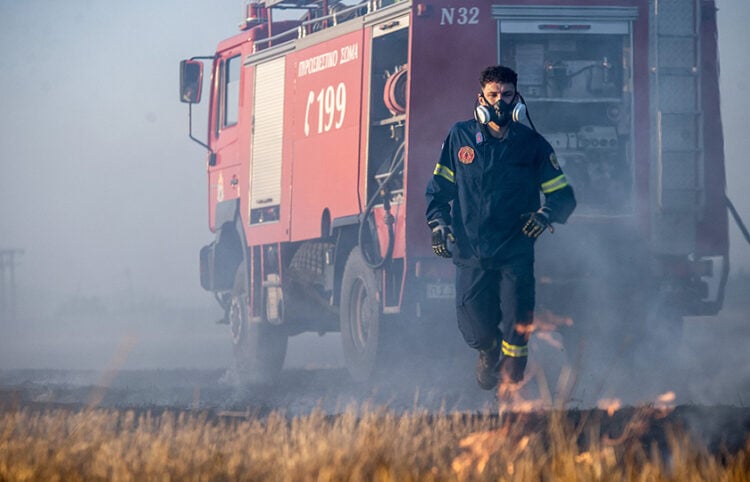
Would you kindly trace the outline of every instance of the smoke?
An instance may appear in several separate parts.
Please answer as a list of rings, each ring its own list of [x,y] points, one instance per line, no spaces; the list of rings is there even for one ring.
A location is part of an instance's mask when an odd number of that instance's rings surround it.
[[[177,99],[177,61],[198,54],[210,54],[218,41],[235,33],[241,2],[151,3],[41,2],[37,1],[0,3],[0,43],[6,47],[4,68],[0,72],[3,111],[0,115],[0,139],[4,148],[0,181],[0,248],[23,248],[17,269],[19,316],[0,325],[0,369],[40,368],[97,369],[106,366],[122,339],[135,339],[122,368],[127,370],[181,367],[226,370],[232,363],[228,328],[214,323],[224,314],[198,283],[197,251],[212,235],[207,230],[205,160],[203,149],[188,141],[186,108]],[[640,285],[638,279],[623,280],[621,288],[599,284],[598,280],[618,274],[603,245],[562,242],[579,228],[573,222],[539,245],[542,252],[580,251],[596,276],[577,294],[575,310],[547,303],[545,281],[540,279],[539,315],[571,320],[579,338],[567,336],[565,325],[545,335],[541,330],[532,337],[532,360],[546,379],[533,378],[527,396],[538,396],[543,382],[556,394],[563,366],[569,365],[577,380],[570,392],[571,405],[595,406],[600,398],[620,398],[624,404],[650,402],[664,392],[675,391],[678,403],[747,405],[750,398],[750,368],[746,347],[749,307],[741,294],[750,292],[748,280],[735,274],[728,285],[734,294],[719,317],[688,318],[681,335],[650,309],[640,309],[641,316],[651,316],[648,334],[635,331],[631,308],[642,301],[625,295]],[[726,141],[728,192],[746,220],[750,217],[750,194],[741,181],[748,178],[746,159],[750,141],[742,130],[750,96],[750,68],[741,48],[750,42],[744,22],[750,15],[748,3],[718,0],[723,108]],[[380,376],[375,383],[350,389],[360,397],[420,399],[423,404],[471,410],[494,401],[494,394],[477,390],[474,375],[475,353],[465,347],[435,359],[420,356]],[[345,377],[339,334],[308,334],[290,339],[286,370],[303,370],[310,377]],[[469,117],[476,81],[474,73],[466,73],[469,84],[448,92],[435,82],[424,89],[437,103],[447,95],[465,95],[467,109],[458,118]],[[750,250],[732,229],[732,269],[750,269]],[[438,119],[434,131],[420,134],[435,138],[434,156],[453,119]],[[438,52],[441,69],[451,73],[450,62]],[[477,64],[484,67],[489,50],[477,54]],[[462,343],[457,328],[451,341]],[[202,139],[202,126],[196,125],[196,135]]]
[[[746,114],[750,108],[750,62],[741,49],[750,42],[750,33],[746,27],[746,19],[750,17],[750,5],[746,2],[734,2],[730,0],[717,0],[718,14],[719,49],[721,70],[720,81],[722,118],[725,138],[725,150],[727,177],[727,194],[735,205],[747,224],[750,217],[750,193],[740,181],[748,177],[747,153],[750,152],[750,140],[745,133],[744,125]],[[731,220],[730,233],[731,237],[730,256],[734,271],[750,271],[750,247]]]

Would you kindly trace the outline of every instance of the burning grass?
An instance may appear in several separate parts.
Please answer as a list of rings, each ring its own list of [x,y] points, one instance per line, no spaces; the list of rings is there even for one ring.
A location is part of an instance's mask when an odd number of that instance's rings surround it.
[[[612,417],[604,410],[586,411],[539,411],[528,413],[481,414],[412,412],[401,415],[383,408],[353,407],[336,416],[317,411],[305,416],[288,417],[279,411],[263,418],[236,414],[212,414],[208,412],[167,412],[159,413],[90,409],[75,411],[60,408],[39,410],[15,407],[0,412],[0,481],[33,480],[368,480],[512,480],[516,481],[565,480],[672,481],[750,481],[750,442],[733,449],[712,451],[675,426],[665,423],[658,408],[617,410]],[[648,435],[658,426],[660,435]]]

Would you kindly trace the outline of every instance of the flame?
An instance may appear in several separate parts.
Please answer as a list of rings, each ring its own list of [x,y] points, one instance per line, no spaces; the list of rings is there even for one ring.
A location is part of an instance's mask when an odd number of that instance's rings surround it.
[[[519,453],[523,452],[528,446],[530,439],[528,435],[526,435],[521,438],[516,448],[516,452]]]
[[[466,451],[454,458],[451,464],[451,468],[458,476],[459,480],[474,480],[477,474],[482,474],[486,468],[490,458],[499,453],[507,454],[510,460],[507,462],[506,469],[509,475],[513,475],[515,471],[514,459],[518,458],[528,447],[531,439],[528,435],[524,435],[518,439],[510,436],[510,424],[504,424],[501,428],[491,431],[471,433],[459,441],[459,446]]]
[[[592,470],[596,480],[603,480],[603,469],[607,467],[612,467],[616,466],[617,462],[616,454],[612,447],[605,447],[593,452],[589,451],[583,452],[575,456],[574,459],[575,463],[589,466],[589,470]]]
[[[527,325],[516,325],[515,330],[522,335],[530,335],[535,332],[553,332],[557,331],[559,327],[566,326],[571,326],[574,324],[572,318],[556,315],[549,310],[545,310],[536,314],[532,323]]]
[[[558,315],[555,314],[549,310],[544,310],[538,313],[537,313],[534,319],[534,324],[538,326],[541,331],[556,331],[557,328],[563,326],[571,326],[574,324],[572,318]]]
[[[602,410],[606,410],[608,416],[612,417],[616,411],[621,408],[621,401],[618,399],[602,399],[597,402],[597,407]]]
[[[542,410],[544,406],[541,400],[526,400],[513,403],[508,409],[511,411],[519,413],[533,413],[531,412]]]
[[[530,413],[536,411],[543,410],[546,406],[543,399],[526,399],[523,394],[523,389],[530,381],[533,377],[534,373],[534,369],[530,366],[527,375],[522,381],[517,383],[503,379],[498,386],[497,391],[497,396],[499,403],[499,408],[500,412],[507,411],[521,413]]]
[[[515,328],[516,332],[523,336],[528,340],[535,332],[538,339],[545,342],[556,349],[562,349],[563,345],[562,341],[553,335],[561,326],[573,326],[572,318],[555,315],[548,309],[537,314],[531,324],[525,325],[517,325]]]
[[[467,471],[473,468],[477,474],[483,473],[490,458],[490,456],[499,451],[505,442],[508,434],[508,426],[504,426],[498,430],[474,433],[467,436],[459,441],[459,446],[467,451],[454,458],[451,464],[451,469],[463,479],[467,477]]]
[[[674,409],[674,402],[676,398],[675,392],[669,391],[658,396],[654,405],[654,408],[656,412],[655,417],[663,418],[669,415]]]
[[[539,339],[545,342],[552,347],[560,350],[564,347],[562,341],[554,337],[551,333],[547,332],[540,332],[537,337]]]
[[[637,410],[630,420],[628,420],[620,436],[615,438],[605,435],[602,440],[606,446],[610,446],[618,445],[641,436],[647,432],[653,421],[664,418],[670,414],[674,408],[670,403],[676,399],[675,393],[670,391],[658,396],[656,402],[652,405],[647,405]],[[599,401],[599,406],[601,409],[607,400]]]
[[[538,329],[535,325],[536,324],[520,325],[520,324],[515,326],[515,331],[520,334],[523,335],[530,335]]]
[[[676,398],[675,392],[671,391],[669,391],[663,394],[662,394],[657,397],[657,402],[667,404],[673,402]]]
[[[582,453],[578,455],[574,458],[575,462],[583,464],[592,465],[594,461],[593,455],[589,452],[588,451]]]

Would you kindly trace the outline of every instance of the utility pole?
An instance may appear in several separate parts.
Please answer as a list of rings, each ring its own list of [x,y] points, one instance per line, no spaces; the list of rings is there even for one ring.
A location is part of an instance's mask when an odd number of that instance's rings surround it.
[[[15,319],[16,315],[17,291],[15,276],[16,257],[22,255],[24,251],[19,249],[0,249],[0,321],[9,321]]]

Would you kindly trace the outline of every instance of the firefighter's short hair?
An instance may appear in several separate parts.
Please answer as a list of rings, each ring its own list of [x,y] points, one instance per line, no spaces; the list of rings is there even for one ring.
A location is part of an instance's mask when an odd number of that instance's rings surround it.
[[[480,85],[483,89],[485,85],[492,82],[503,83],[512,83],[517,88],[517,73],[512,69],[508,67],[500,65],[486,67],[480,74]]]

